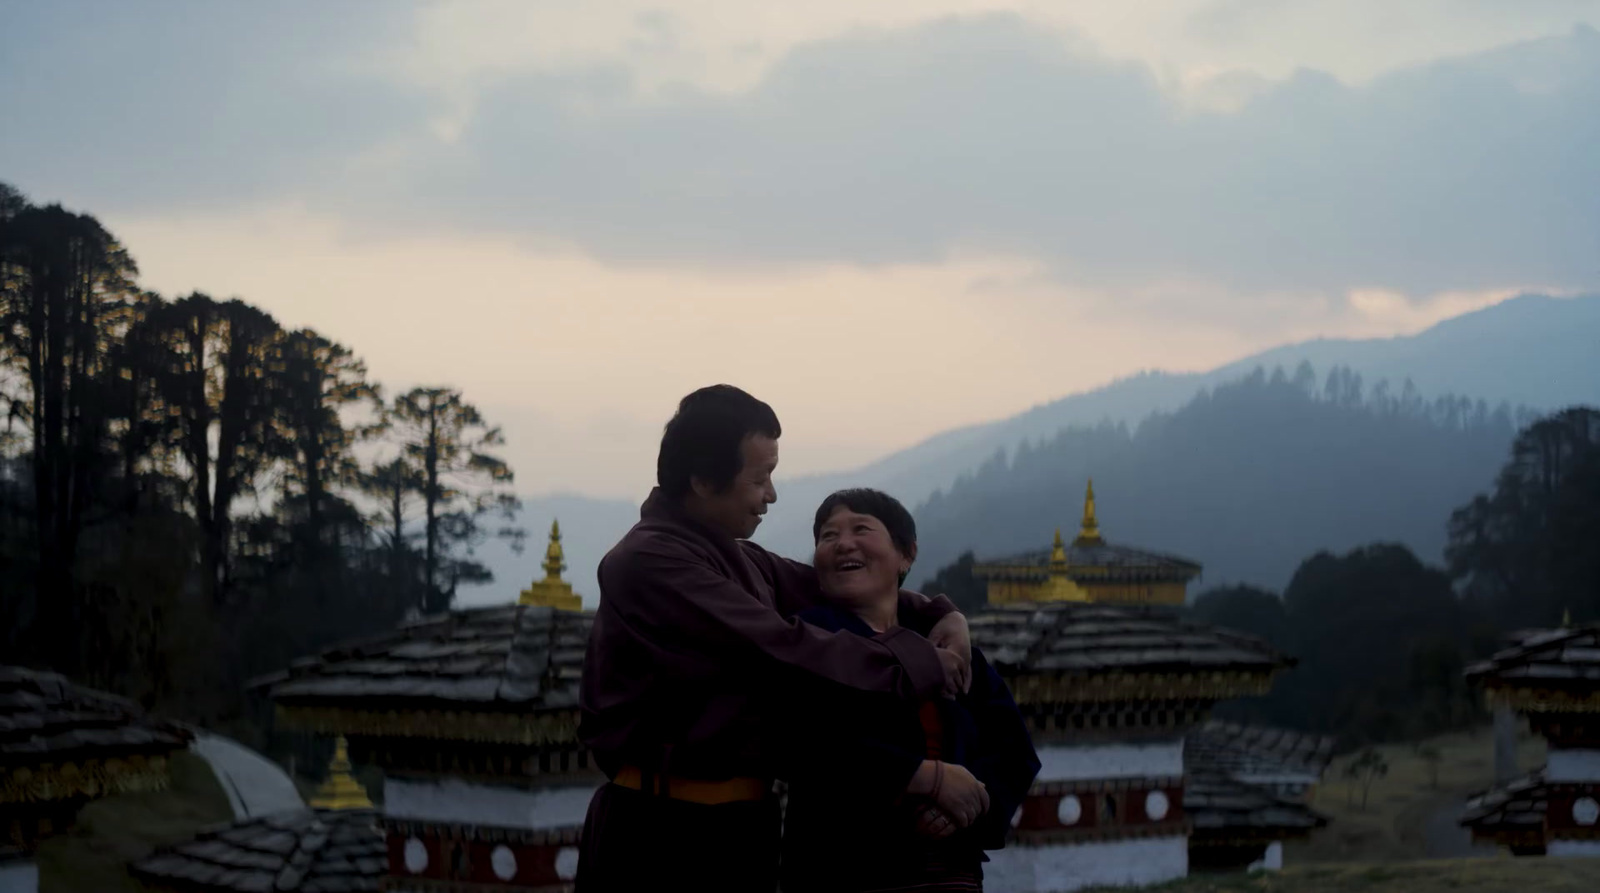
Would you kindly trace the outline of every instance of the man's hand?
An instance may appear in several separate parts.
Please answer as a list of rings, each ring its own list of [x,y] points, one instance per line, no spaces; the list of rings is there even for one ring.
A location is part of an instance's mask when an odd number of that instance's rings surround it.
[[[949,613],[939,620],[930,631],[928,637],[929,642],[938,648],[952,653],[959,661],[961,665],[959,692],[964,693],[969,690],[971,677],[971,639],[967,621],[964,615],[957,613]],[[946,655],[940,654],[942,662]],[[955,694],[947,690],[947,694]],[[946,663],[948,677],[948,662]]]
[[[970,688],[970,665],[965,662],[953,651],[940,647],[936,647],[936,652],[941,662],[945,677],[943,695],[948,698],[954,698]]]

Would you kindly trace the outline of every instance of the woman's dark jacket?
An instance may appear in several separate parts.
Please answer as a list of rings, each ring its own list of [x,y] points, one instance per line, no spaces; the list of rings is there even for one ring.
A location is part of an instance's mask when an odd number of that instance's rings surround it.
[[[927,731],[916,710],[902,701],[838,687],[821,689],[806,682],[789,689],[787,779],[789,786],[783,849],[785,890],[869,888],[880,882],[887,885],[941,870],[938,866],[975,867],[987,860],[982,851],[1002,848],[1011,823],[1040,767],[1026,724],[1007,687],[977,647],[973,647],[971,690],[955,699],[937,698],[940,761],[962,765],[986,786],[991,808],[970,827],[942,840],[929,840],[915,832],[915,803],[898,790],[887,790],[875,779],[863,778],[860,767],[902,763],[912,768],[930,755]],[[823,629],[873,636],[873,630],[854,613],[823,604],[800,613],[802,619]],[[901,617],[915,628],[916,618]]]

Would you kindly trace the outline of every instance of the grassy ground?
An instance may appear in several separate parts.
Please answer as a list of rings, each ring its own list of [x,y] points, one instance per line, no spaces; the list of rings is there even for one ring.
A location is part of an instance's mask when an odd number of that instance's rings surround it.
[[[1592,893],[1600,888],[1600,859],[1514,859],[1508,858],[1468,859],[1382,864],[1312,865],[1286,868],[1283,872],[1257,874],[1196,876],[1150,889],[1164,893]]]
[[[200,829],[231,821],[232,813],[226,795],[205,760],[184,751],[171,757],[172,785],[167,791],[114,796],[89,803],[80,811],[74,831],[45,840],[38,854],[41,893],[131,893],[143,889],[127,875],[126,866],[158,847],[189,839]]]
[[[1285,861],[1288,865],[1351,862],[1390,862],[1466,854],[1465,835],[1454,823],[1467,794],[1490,786],[1493,774],[1491,732],[1487,729],[1444,736],[1426,742],[1439,750],[1436,785],[1428,764],[1412,744],[1379,748],[1389,765],[1388,775],[1373,782],[1364,808],[1360,786],[1343,779],[1343,770],[1352,757],[1335,761],[1313,798],[1313,806],[1332,820],[1308,842],[1286,846]],[[1518,764],[1526,771],[1543,763],[1544,739],[1523,735],[1519,740]]]

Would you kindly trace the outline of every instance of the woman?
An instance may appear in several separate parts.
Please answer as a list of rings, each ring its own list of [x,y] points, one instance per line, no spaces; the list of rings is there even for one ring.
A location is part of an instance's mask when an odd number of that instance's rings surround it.
[[[815,749],[816,754],[847,754],[858,748],[903,751],[911,762],[922,761],[905,795],[892,799],[866,795],[841,768],[822,765],[791,777],[783,847],[783,890],[788,893],[807,891],[981,891],[984,850],[1002,848],[1011,821],[1040,767],[1024,721],[1006,687],[977,648],[973,648],[971,690],[957,698],[926,702],[914,711],[900,703],[839,690],[829,693],[825,711],[804,706],[805,715],[829,715],[826,729],[816,731],[832,745]],[[820,505],[814,521],[814,564],[827,604],[799,615],[816,626],[869,637],[913,620],[897,616],[898,592],[917,553],[915,526],[910,513],[896,499],[875,490],[857,489],[835,492]],[[948,815],[936,805],[942,778],[969,772],[988,789],[989,809],[976,817]]]

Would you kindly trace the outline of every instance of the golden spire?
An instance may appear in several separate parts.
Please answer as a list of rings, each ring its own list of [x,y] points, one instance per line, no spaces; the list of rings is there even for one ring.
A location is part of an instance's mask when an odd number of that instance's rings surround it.
[[[1080,531],[1073,545],[1099,545],[1104,543],[1100,533],[1096,516],[1095,500],[1092,478],[1088,480]]]
[[[542,566],[546,573],[545,582],[561,580],[561,572],[567,568],[563,561],[564,557],[558,520],[553,520],[548,543],[545,560]]]
[[[364,789],[350,773],[351,767],[348,756],[345,736],[338,736],[334,756],[330,763],[328,775],[309,802],[312,807],[330,809],[361,809],[373,806]]]
[[[1043,601],[1088,601],[1087,593],[1069,575],[1069,562],[1065,545],[1059,528],[1056,528],[1049,565],[1049,576],[1040,591],[1039,599]]]
[[[551,528],[545,559],[542,565],[545,572],[545,579],[531,583],[529,588],[521,592],[518,604],[550,607],[565,610],[582,611],[582,600],[572,589],[571,585],[561,578],[562,571],[566,569],[558,521],[553,521]]]
[[[1570,612],[1570,608],[1564,608],[1561,624],[1561,628],[1566,629],[1572,629],[1572,622]]]

